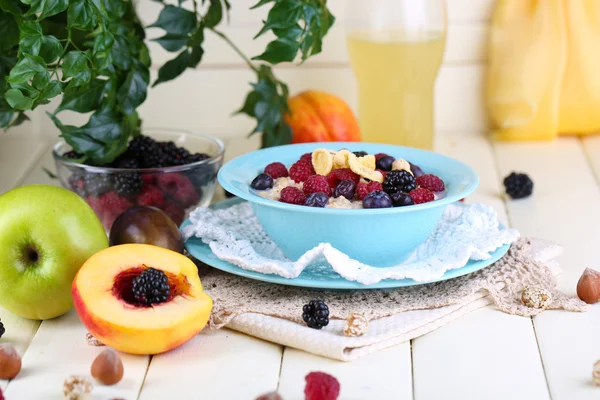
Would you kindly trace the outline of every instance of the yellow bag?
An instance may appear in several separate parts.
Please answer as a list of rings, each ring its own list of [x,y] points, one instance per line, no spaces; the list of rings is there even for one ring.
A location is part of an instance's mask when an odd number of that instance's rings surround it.
[[[600,131],[600,52],[597,47],[600,42],[600,0],[498,0],[492,19],[489,47],[489,62],[486,79],[486,101],[494,138],[501,140],[547,140],[555,138],[559,134],[588,134]]]

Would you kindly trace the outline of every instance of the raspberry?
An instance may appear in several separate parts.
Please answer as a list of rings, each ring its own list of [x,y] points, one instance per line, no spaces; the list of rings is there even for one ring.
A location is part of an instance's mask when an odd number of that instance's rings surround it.
[[[189,207],[198,203],[199,199],[198,195],[191,181],[185,176],[175,173],[160,174],[157,179],[157,185],[167,195],[172,198],[184,208]]]
[[[283,398],[276,392],[268,392],[270,393],[266,393],[256,398],[255,400],[283,400]]]
[[[153,184],[155,184],[158,174],[151,174],[143,173],[145,174],[141,174],[142,180],[144,185]]]
[[[382,189],[382,185],[378,182],[374,182],[364,183],[362,182],[357,185],[357,189],[356,191],[358,198],[358,199],[362,201],[366,195],[370,193],[378,190],[381,191]]]
[[[137,198],[137,204],[145,206],[153,206],[158,208],[162,208],[165,203],[165,199],[163,194],[158,187],[151,185],[144,185],[141,192]]]
[[[378,153],[374,155],[376,156],[375,157],[376,161],[377,161],[381,158],[389,155],[385,154],[386,153]]]
[[[167,201],[165,205],[162,210],[174,221],[177,226],[181,225],[184,219],[185,215],[185,210],[181,206],[174,202]]]
[[[297,188],[292,186],[288,186],[281,190],[280,195],[280,201],[286,203],[300,205],[304,205],[306,198],[305,194],[301,190]]]
[[[86,201],[94,211],[100,220],[102,218],[103,210],[101,205],[100,200],[97,196],[90,196],[86,198]]]
[[[5,400],[5,398],[3,394],[2,389],[0,389],[0,400]]]
[[[319,192],[324,192],[327,196],[331,196],[331,188],[328,183],[326,177],[319,175],[312,175],[304,182],[303,189],[304,194],[308,196],[309,194]]]
[[[413,190],[408,193],[415,203],[415,204],[419,204],[433,201],[434,199],[434,195],[430,190],[423,188],[418,188]]]
[[[438,177],[434,175],[430,174],[426,174],[416,178],[416,182],[418,186],[429,190],[435,192],[440,192],[444,191],[445,187],[444,182]]]
[[[312,164],[305,161],[300,160],[295,163],[291,166],[289,171],[289,175],[294,181],[298,183],[306,181],[308,177],[316,174],[312,165]]]
[[[110,229],[115,219],[123,212],[132,206],[134,204],[124,197],[121,196],[114,192],[109,192],[104,194],[98,198],[99,206],[102,211],[102,221],[103,225],[106,229]]]
[[[273,179],[277,179],[281,177],[286,177],[288,176],[288,172],[287,168],[281,163],[279,162],[275,162],[270,164],[265,167],[264,172],[265,173],[271,176]]]
[[[302,160],[312,164],[312,153],[304,153],[300,158],[300,160]]]
[[[306,385],[304,390],[305,396],[305,400],[336,400],[340,393],[340,384],[336,378],[324,372],[312,372],[305,376]]]
[[[331,188],[336,188],[340,181],[345,180],[350,180],[357,184],[358,184],[361,177],[348,168],[342,168],[333,170],[328,174],[326,178]]]

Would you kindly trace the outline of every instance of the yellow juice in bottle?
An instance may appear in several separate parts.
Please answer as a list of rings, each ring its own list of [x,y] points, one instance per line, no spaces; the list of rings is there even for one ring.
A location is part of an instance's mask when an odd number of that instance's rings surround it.
[[[351,64],[358,82],[359,102],[358,115],[363,141],[401,145],[429,149],[433,148],[434,128],[433,123],[434,83],[442,60],[445,44],[445,36],[444,32],[412,33],[408,34],[398,31],[383,31],[379,32],[353,32],[348,35],[348,47]]]

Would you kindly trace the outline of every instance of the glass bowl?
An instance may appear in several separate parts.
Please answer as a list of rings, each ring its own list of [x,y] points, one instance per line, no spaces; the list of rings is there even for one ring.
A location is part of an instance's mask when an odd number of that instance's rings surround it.
[[[183,147],[191,153],[206,153],[210,158],[184,165],[156,168],[145,168],[129,169],[91,166],[75,162],[61,155],[73,149],[66,142],[62,141],[56,144],[53,152],[58,176],[62,186],[80,195],[94,210],[108,233],[116,217],[130,207],[137,205],[153,206],[161,209],[179,226],[191,211],[198,206],[209,206],[215,191],[217,173],[223,163],[224,144],[217,138],[180,130],[158,129],[144,129],[143,134],[159,141],[172,141],[179,147]]]

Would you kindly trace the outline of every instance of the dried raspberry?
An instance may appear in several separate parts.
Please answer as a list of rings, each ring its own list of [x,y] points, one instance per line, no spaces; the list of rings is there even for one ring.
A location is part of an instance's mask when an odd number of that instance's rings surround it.
[[[465,202],[465,198],[463,198],[457,201],[464,203]]]
[[[354,173],[351,169],[347,168],[342,168],[340,169],[336,169],[332,171],[328,174],[326,178],[331,188],[336,188],[340,181],[345,180],[350,180],[357,184],[359,183],[360,177],[358,174]]]
[[[281,190],[280,195],[280,201],[286,203],[300,205],[304,205],[306,198],[305,194],[301,190],[297,188],[292,186],[288,186]]]
[[[178,227],[183,222],[185,215],[185,210],[178,204],[174,202],[167,201],[165,205],[162,209],[175,223]]]
[[[2,389],[0,389],[0,400],[5,400],[5,398],[3,394]]]
[[[340,393],[340,384],[336,378],[324,372],[312,372],[305,376],[306,385],[304,390],[305,396],[305,400],[336,400]]]
[[[163,207],[165,203],[165,199],[163,194],[159,188],[153,185],[144,185],[140,193],[137,198],[137,204],[145,206],[153,206],[159,208]]]
[[[376,156],[375,157],[376,161],[377,161],[381,158],[389,155],[385,154],[386,153],[378,153],[374,155]]]
[[[300,160],[302,160],[312,164],[312,153],[304,153],[300,158]]]
[[[418,188],[413,190],[408,193],[415,203],[415,204],[419,204],[433,201],[434,199],[434,195],[430,190],[423,188]]]
[[[275,162],[270,164],[265,167],[264,172],[265,173],[269,175],[274,179],[277,179],[283,177],[287,177],[288,175],[288,171],[284,164],[283,164],[279,162]]]
[[[366,195],[370,193],[378,190],[381,191],[382,189],[382,185],[378,182],[372,182],[366,183],[362,182],[357,185],[357,189],[356,191],[358,199],[362,201]]]
[[[294,181],[298,183],[306,181],[308,177],[316,174],[312,165],[312,164],[305,161],[300,160],[295,163],[291,166],[289,171],[289,175]]]
[[[173,199],[183,207],[186,208],[198,203],[199,199],[198,195],[191,181],[185,176],[175,173],[169,173],[165,174],[162,174],[157,177],[157,185],[163,192]]]
[[[328,183],[327,179],[323,176],[319,175],[312,175],[304,182],[303,189],[304,194],[307,196],[313,193],[320,192],[324,192],[327,196],[331,196],[331,188]]]
[[[418,186],[429,190],[435,192],[440,192],[444,191],[445,187],[444,182],[438,177],[434,175],[430,174],[426,174],[416,178],[416,182]]]

